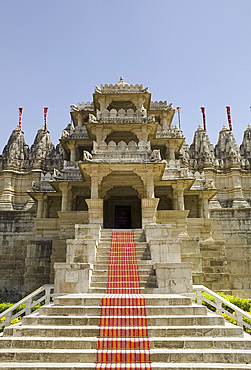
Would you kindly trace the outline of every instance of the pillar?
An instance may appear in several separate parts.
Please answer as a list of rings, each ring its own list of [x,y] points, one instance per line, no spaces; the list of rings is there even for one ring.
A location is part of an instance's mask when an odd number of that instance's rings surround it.
[[[69,185],[66,183],[65,183],[58,184],[62,194],[61,209],[61,211],[66,212],[64,211],[68,211],[69,201]]]
[[[79,113],[77,116],[78,123],[78,127],[82,127],[82,115]]]
[[[45,196],[44,199],[44,207],[43,214],[43,218],[48,218],[49,208],[48,200],[48,196]]]
[[[183,184],[174,184],[172,185],[173,191],[173,208],[176,210],[185,210],[184,201],[184,189]]]
[[[154,174],[155,173],[151,172],[147,175],[146,180],[146,190],[147,198],[155,198],[154,191]]]
[[[68,146],[70,150],[70,161],[76,161],[76,149],[75,142],[69,142]]]
[[[173,146],[170,142],[169,153],[169,159],[171,160],[175,160],[175,149],[174,144]]]
[[[38,207],[37,208],[37,218],[43,218],[44,214],[44,201],[43,194],[37,194]]]
[[[98,199],[98,186],[99,188],[98,180],[98,176],[96,174],[91,176],[91,199]]]
[[[207,198],[203,198],[203,217],[205,218],[209,218],[209,209],[208,200]]]
[[[167,118],[165,116],[163,119],[163,130],[167,130],[168,128],[167,122]]]
[[[177,198],[178,210],[183,210],[185,209],[184,202],[184,190],[182,189],[177,189]]]
[[[200,195],[198,198],[198,216],[199,218],[203,218],[204,214],[203,213],[203,203],[202,198]]]

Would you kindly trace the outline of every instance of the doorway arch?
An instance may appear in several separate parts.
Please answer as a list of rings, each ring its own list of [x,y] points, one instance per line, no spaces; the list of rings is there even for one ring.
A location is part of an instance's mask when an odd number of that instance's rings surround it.
[[[133,229],[142,227],[141,202],[140,196],[137,191],[130,186],[115,186],[107,192],[104,198],[103,216],[103,220],[104,228],[115,229]]]

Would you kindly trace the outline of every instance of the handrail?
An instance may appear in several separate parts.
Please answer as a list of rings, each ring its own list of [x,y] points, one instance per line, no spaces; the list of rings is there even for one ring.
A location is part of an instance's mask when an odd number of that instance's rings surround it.
[[[0,314],[0,319],[5,318],[4,322],[0,322],[0,328],[5,327],[10,325],[11,321],[19,316],[24,313],[24,316],[30,314],[33,307],[39,303],[45,300],[45,304],[49,304],[54,297],[54,285],[50,284],[45,284],[28,295],[1,313]],[[15,314],[12,314],[13,311],[24,303],[26,304],[26,307],[22,309]],[[39,295],[39,297],[38,298],[34,300],[34,298]],[[41,297],[41,293],[45,293],[42,295]]]
[[[193,288],[197,295],[197,304],[202,304],[202,300],[208,303],[216,309],[216,313],[222,316],[223,313],[227,315],[233,319],[237,321],[237,326],[244,327],[251,329],[251,325],[244,321],[243,318],[244,317],[251,321],[251,315],[232,303],[228,301],[216,293],[206,287],[202,285],[194,285]],[[207,293],[211,296],[215,298],[215,302],[212,301],[203,296],[202,297],[202,292],[206,292]],[[235,311],[235,315],[226,310],[222,307],[222,303],[223,304]]]

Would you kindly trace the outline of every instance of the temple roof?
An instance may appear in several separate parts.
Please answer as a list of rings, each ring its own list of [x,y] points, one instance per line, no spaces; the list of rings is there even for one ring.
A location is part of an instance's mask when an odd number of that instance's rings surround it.
[[[149,93],[148,88],[149,87],[143,88],[143,84],[139,85],[137,84],[135,85],[126,83],[123,79],[122,75],[119,82],[115,84],[109,84],[102,85],[101,83],[101,87],[95,86],[95,93],[98,94],[111,94],[130,93]]]

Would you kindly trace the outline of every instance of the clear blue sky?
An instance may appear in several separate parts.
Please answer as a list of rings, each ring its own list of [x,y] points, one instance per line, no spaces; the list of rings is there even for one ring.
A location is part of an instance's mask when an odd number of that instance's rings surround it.
[[[128,83],[141,83],[149,88],[153,100],[166,100],[175,106],[181,106],[182,127],[187,143],[191,144],[194,131],[202,120],[200,106],[206,106],[208,134],[213,145],[217,142],[218,134],[223,124],[227,122],[225,105],[231,105],[233,129],[238,145],[242,140],[243,132],[251,121],[251,23],[251,0],[245,0],[91,0],[1,0],[0,17],[0,77],[0,122],[1,126],[0,147],[1,152],[9,137],[11,132],[18,125],[18,107],[23,107],[23,127],[27,144],[32,144],[37,131],[43,124],[43,107],[48,105],[48,125],[54,145],[58,142],[62,130],[70,120],[69,105],[84,101],[91,100],[95,84],[117,83],[121,74]],[[174,123],[178,122],[175,116]]]

